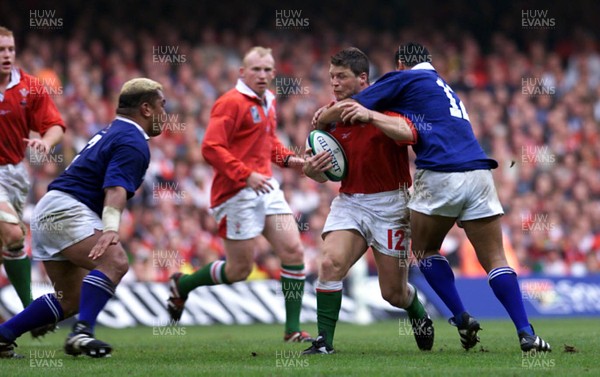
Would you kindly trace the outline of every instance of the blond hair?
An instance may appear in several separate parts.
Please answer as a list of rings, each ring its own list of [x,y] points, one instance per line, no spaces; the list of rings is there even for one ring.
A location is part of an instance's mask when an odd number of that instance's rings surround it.
[[[9,29],[3,26],[0,26],[0,36],[13,37],[13,32]]]
[[[145,102],[151,103],[159,97],[158,91],[162,91],[162,85],[155,81],[147,78],[136,78],[126,82],[122,88],[119,96],[117,113],[124,113],[128,110],[136,109]]]
[[[250,55],[254,53],[258,54],[259,57],[263,57],[269,55],[273,56],[272,55],[272,50],[271,48],[267,48],[260,46],[257,46],[253,47],[244,55],[243,60],[243,65],[246,66],[247,64],[247,60]]]

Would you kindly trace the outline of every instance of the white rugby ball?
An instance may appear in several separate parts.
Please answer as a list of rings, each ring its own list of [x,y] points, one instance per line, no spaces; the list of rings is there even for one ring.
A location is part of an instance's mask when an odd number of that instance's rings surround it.
[[[332,157],[332,168],[324,172],[325,176],[332,181],[340,181],[345,178],[347,174],[348,164],[344,150],[337,140],[330,134],[324,131],[318,130],[312,130],[307,139],[307,144],[313,153],[314,156],[322,151],[328,151]]]

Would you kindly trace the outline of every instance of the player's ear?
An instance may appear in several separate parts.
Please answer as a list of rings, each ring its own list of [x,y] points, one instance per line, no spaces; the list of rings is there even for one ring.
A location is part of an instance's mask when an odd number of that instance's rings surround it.
[[[362,72],[359,76],[360,81],[361,85],[364,84],[368,83],[368,76],[366,72]]]
[[[242,65],[239,69],[239,74],[240,78],[244,78],[244,74],[245,70],[243,66]]]
[[[152,116],[153,112],[152,111],[152,107],[149,102],[145,102],[140,105],[140,113],[144,118],[148,118]]]

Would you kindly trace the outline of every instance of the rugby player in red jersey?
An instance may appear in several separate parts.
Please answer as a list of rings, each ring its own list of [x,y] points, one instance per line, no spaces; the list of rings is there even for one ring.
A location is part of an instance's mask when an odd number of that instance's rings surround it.
[[[319,336],[303,354],[329,354],[334,352],[333,345],[334,333],[342,301],[342,281],[353,264],[371,247],[374,253],[383,298],[394,306],[407,310],[418,347],[422,350],[431,350],[434,337],[433,324],[418,298],[415,288],[408,283],[408,256],[410,235],[408,201],[408,189],[411,185],[407,146],[416,142],[416,132],[409,121],[398,114],[389,112],[385,114],[368,111],[356,115],[354,125],[339,122],[341,112],[354,104],[350,103],[339,103],[319,110],[317,120],[321,128],[333,135],[342,146],[348,159],[348,174],[341,182],[340,193],[333,201],[322,235],[324,240],[317,284],[317,313]],[[357,48],[348,48],[339,52],[331,58],[330,77],[334,95],[337,101],[344,100],[368,87],[369,63],[367,56]],[[327,152],[322,152],[307,159],[304,171],[306,175],[318,181],[323,181],[321,173],[331,167],[331,159]]]

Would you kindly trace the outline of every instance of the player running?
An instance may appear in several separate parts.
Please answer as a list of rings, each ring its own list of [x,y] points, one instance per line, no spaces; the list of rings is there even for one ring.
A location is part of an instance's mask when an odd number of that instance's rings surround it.
[[[198,286],[228,284],[245,280],[251,272],[254,262],[254,252],[258,238],[262,234],[270,242],[281,261],[281,280],[282,292],[285,299],[286,317],[284,341],[289,342],[313,341],[308,333],[300,329],[300,314],[304,289],[304,255],[296,222],[277,182],[272,178],[271,163],[275,163],[282,167],[293,167],[301,171],[305,159],[296,156],[282,145],[275,135],[276,126],[275,97],[267,88],[275,74],[274,61],[269,48],[254,47],[244,56],[239,79],[235,88],[227,92],[215,102],[202,146],[202,154],[215,171],[211,192],[211,208],[219,226],[219,235],[224,238],[226,261],[215,261],[188,275],[177,273],[170,277],[171,293],[167,303],[172,320],[179,321],[189,293]]]
[[[162,129],[160,121],[165,116],[165,101],[160,84],[147,78],[137,78],[125,83],[120,93],[116,119],[110,125],[93,136],[64,172],[49,185],[48,191],[35,207],[32,223],[33,258],[44,261],[44,265],[57,294],[47,294],[35,300],[23,311],[0,326],[0,357],[18,357],[14,351],[14,340],[25,332],[37,327],[58,322],[79,312],[79,317],[65,343],[64,350],[69,355],[85,354],[92,357],[103,357],[111,354],[112,346],[94,338],[94,329],[97,316],[114,293],[117,285],[128,269],[127,256],[119,240],[120,217],[128,199],[132,197],[141,184],[150,160],[148,139],[161,133]]]
[[[479,340],[477,333],[481,326],[465,309],[454,284],[454,275],[447,261],[439,252],[444,238],[455,222],[459,221],[476,252],[479,261],[488,274],[488,281],[496,297],[506,309],[516,328],[522,351],[551,351],[550,345],[537,335],[529,322],[524,307],[516,273],[508,264],[504,254],[500,216],[504,213],[494,186],[491,170],[498,167],[497,161],[487,158],[475,137],[464,105],[447,83],[440,77],[430,63],[431,58],[427,49],[420,44],[410,43],[400,47],[395,56],[398,71],[386,74],[372,86],[353,97],[366,108],[379,111],[388,110],[400,113],[413,120],[419,135],[417,144],[413,146],[416,156],[415,192],[409,203],[411,221],[413,254],[424,261],[419,266],[427,281],[444,302],[453,314],[450,323],[457,326],[463,347],[467,349],[474,347]],[[342,116],[344,120],[352,120],[356,113],[367,110],[356,104]]]
[[[11,30],[0,26],[0,138],[2,142],[0,146],[0,250],[0,265],[3,261],[6,273],[25,308],[32,302],[31,283],[31,262],[24,250],[25,230],[22,220],[23,210],[29,190],[29,176],[23,161],[27,146],[44,157],[62,138],[65,127],[62,118],[42,82],[14,66],[16,57],[14,36]],[[42,336],[49,328],[33,329],[32,336]],[[41,133],[42,139],[28,139],[31,131]]]
[[[337,121],[348,103],[339,102],[326,109],[320,109],[316,115],[319,127],[331,133],[341,144],[348,158],[348,174],[341,182],[340,193],[333,201],[322,234],[324,240],[316,289],[317,303],[317,315],[319,335],[311,347],[305,350],[303,354],[330,354],[334,352],[333,340],[342,300],[342,281],[353,264],[371,247],[374,251],[382,297],[392,305],[407,310],[418,347],[422,350],[430,350],[433,344],[434,334],[433,324],[418,298],[415,288],[408,283],[408,265],[407,260],[410,236],[408,203],[411,180],[408,162],[407,145],[416,142],[416,132],[403,117],[391,112],[387,115],[373,112],[355,117],[352,125]],[[346,48],[332,57],[329,72],[334,95],[337,101],[344,100],[368,87],[369,63],[367,56],[357,48]],[[324,151],[308,159],[304,170],[306,175],[320,182],[326,181],[318,176],[331,167],[331,156]]]

